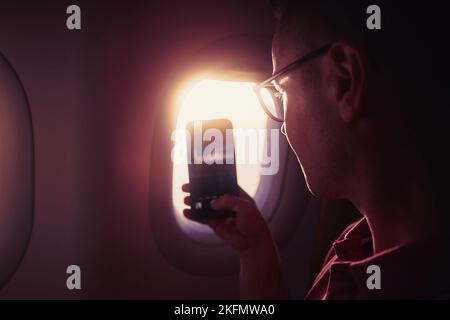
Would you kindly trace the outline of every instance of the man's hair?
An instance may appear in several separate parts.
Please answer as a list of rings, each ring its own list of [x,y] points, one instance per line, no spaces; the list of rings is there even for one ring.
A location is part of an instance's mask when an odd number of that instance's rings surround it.
[[[443,53],[448,46],[443,42],[447,37],[446,19],[445,15],[446,11],[442,6],[436,5],[437,1],[430,0],[425,3],[387,0],[370,1],[366,0],[272,0],[277,28],[280,31],[288,30],[293,31],[303,23],[307,23],[310,27],[307,32],[300,30],[303,37],[312,37],[319,32],[327,34],[332,40],[357,40],[381,63],[399,67],[412,63],[416,67],[427,66],[419,72],[430,71],[426,64],[432,62],[436,56],[447,57]],[[369,30],[366,25],[367,18],[371,15],[365,12],[370,5],[378,5],[381,10],[381,30]],[[418,66],[417,61],[422,61]]]

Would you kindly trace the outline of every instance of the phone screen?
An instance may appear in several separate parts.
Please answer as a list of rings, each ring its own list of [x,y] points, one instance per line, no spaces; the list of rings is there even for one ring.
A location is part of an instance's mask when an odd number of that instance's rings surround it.
[[[226,211],[217,211],[210,208],[210,201],[226,194],[239,195],[237,180],[235,161],[234,141],[231,122],[226,119],[217,119],[211,120],[194,121],[188,124],[187,128],[190,135],[190,142],[188,146],[190,153],[188,151],[189,174],[191,198],[191,213],[194,219],[216,219],[234,215],[234,212]]]

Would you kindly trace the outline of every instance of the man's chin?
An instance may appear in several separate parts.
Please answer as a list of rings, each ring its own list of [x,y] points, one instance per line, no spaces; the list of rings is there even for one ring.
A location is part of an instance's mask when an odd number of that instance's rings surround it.
[[[331,200],[337,198],[330,190],[329,186],[327,181],[323,181],[323,179],[321,179],[313,178],[313,175],[308,174],[298,156],[297,157],[298,161],[300,165],[306,184],[311,194],[317,198]]]
[[[318,191],[312,187],[310,183],[306,179],[306,183],[309,190],[312,195],[318,198],[322,199],[323,197],[320,192],[316,192]]]
[[[330,192],[329,188],[327,188],[326,183],[319,183],[311,179],[306,175],[305,174],[305,178],[306,184],[311,194],[316,197],[320,199],[327,200],[332,200],[340,198]]]
[[[306,172],[305,168],[299,158],[297,157],[299,163],[305,180],[307,186],[311,194],[316,197],[321,198],[320,194],[315,186],[312,179],[311,178]]]

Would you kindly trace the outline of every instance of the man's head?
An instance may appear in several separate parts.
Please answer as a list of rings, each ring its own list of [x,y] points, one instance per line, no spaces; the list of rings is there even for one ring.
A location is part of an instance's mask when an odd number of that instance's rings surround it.
[[[285,128],[288,139],[301,164],[310,190],[319,197],[334,198],[348,198],[358,183],[358,178],[375,165],[386,171],[395,170],[396,161],[404,161],[410,151],[420,144],[421,126],[428,127],[436,117],[433,106],[423,106],[430,103],[432,80],[430,54],[432,39],[438,37],[428,34],[429,26],[411,25],[417,21],[419,10],[392,5],[392,1],[379,1],[382,20],[382,30],[369,30],[366,26],[366,20],[369,16],[365,11],[372,2],[357,0],[340,1],[322,0],[314,1],[280,0],[275,3],[277,24],[272,46],[274,73],[304,55],[328,43],[332,45],[325,54],[277,79],[277,84],[286,95],[285,114]],[[423,41],[416,41],[421,38],[429,40],[425,49]],[[408,139],[414,140],[408,145]],[[418,21],[426,21],[426,11],[425,18]]]

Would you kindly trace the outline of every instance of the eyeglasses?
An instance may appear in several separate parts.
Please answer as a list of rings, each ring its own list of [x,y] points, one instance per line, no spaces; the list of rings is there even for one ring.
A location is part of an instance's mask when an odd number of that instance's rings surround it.
[[[274,120],[280,122],[284,122],[284,104],[285,94],[279,90],[279,87],[276,82],[276,79],[292,70],[305,64],[314,58],[330,50],[331,44],[328,44],[313,51],[302,57],[285,67],[269,78],[256,85],[254,89],[261,105],[269,117]]]

